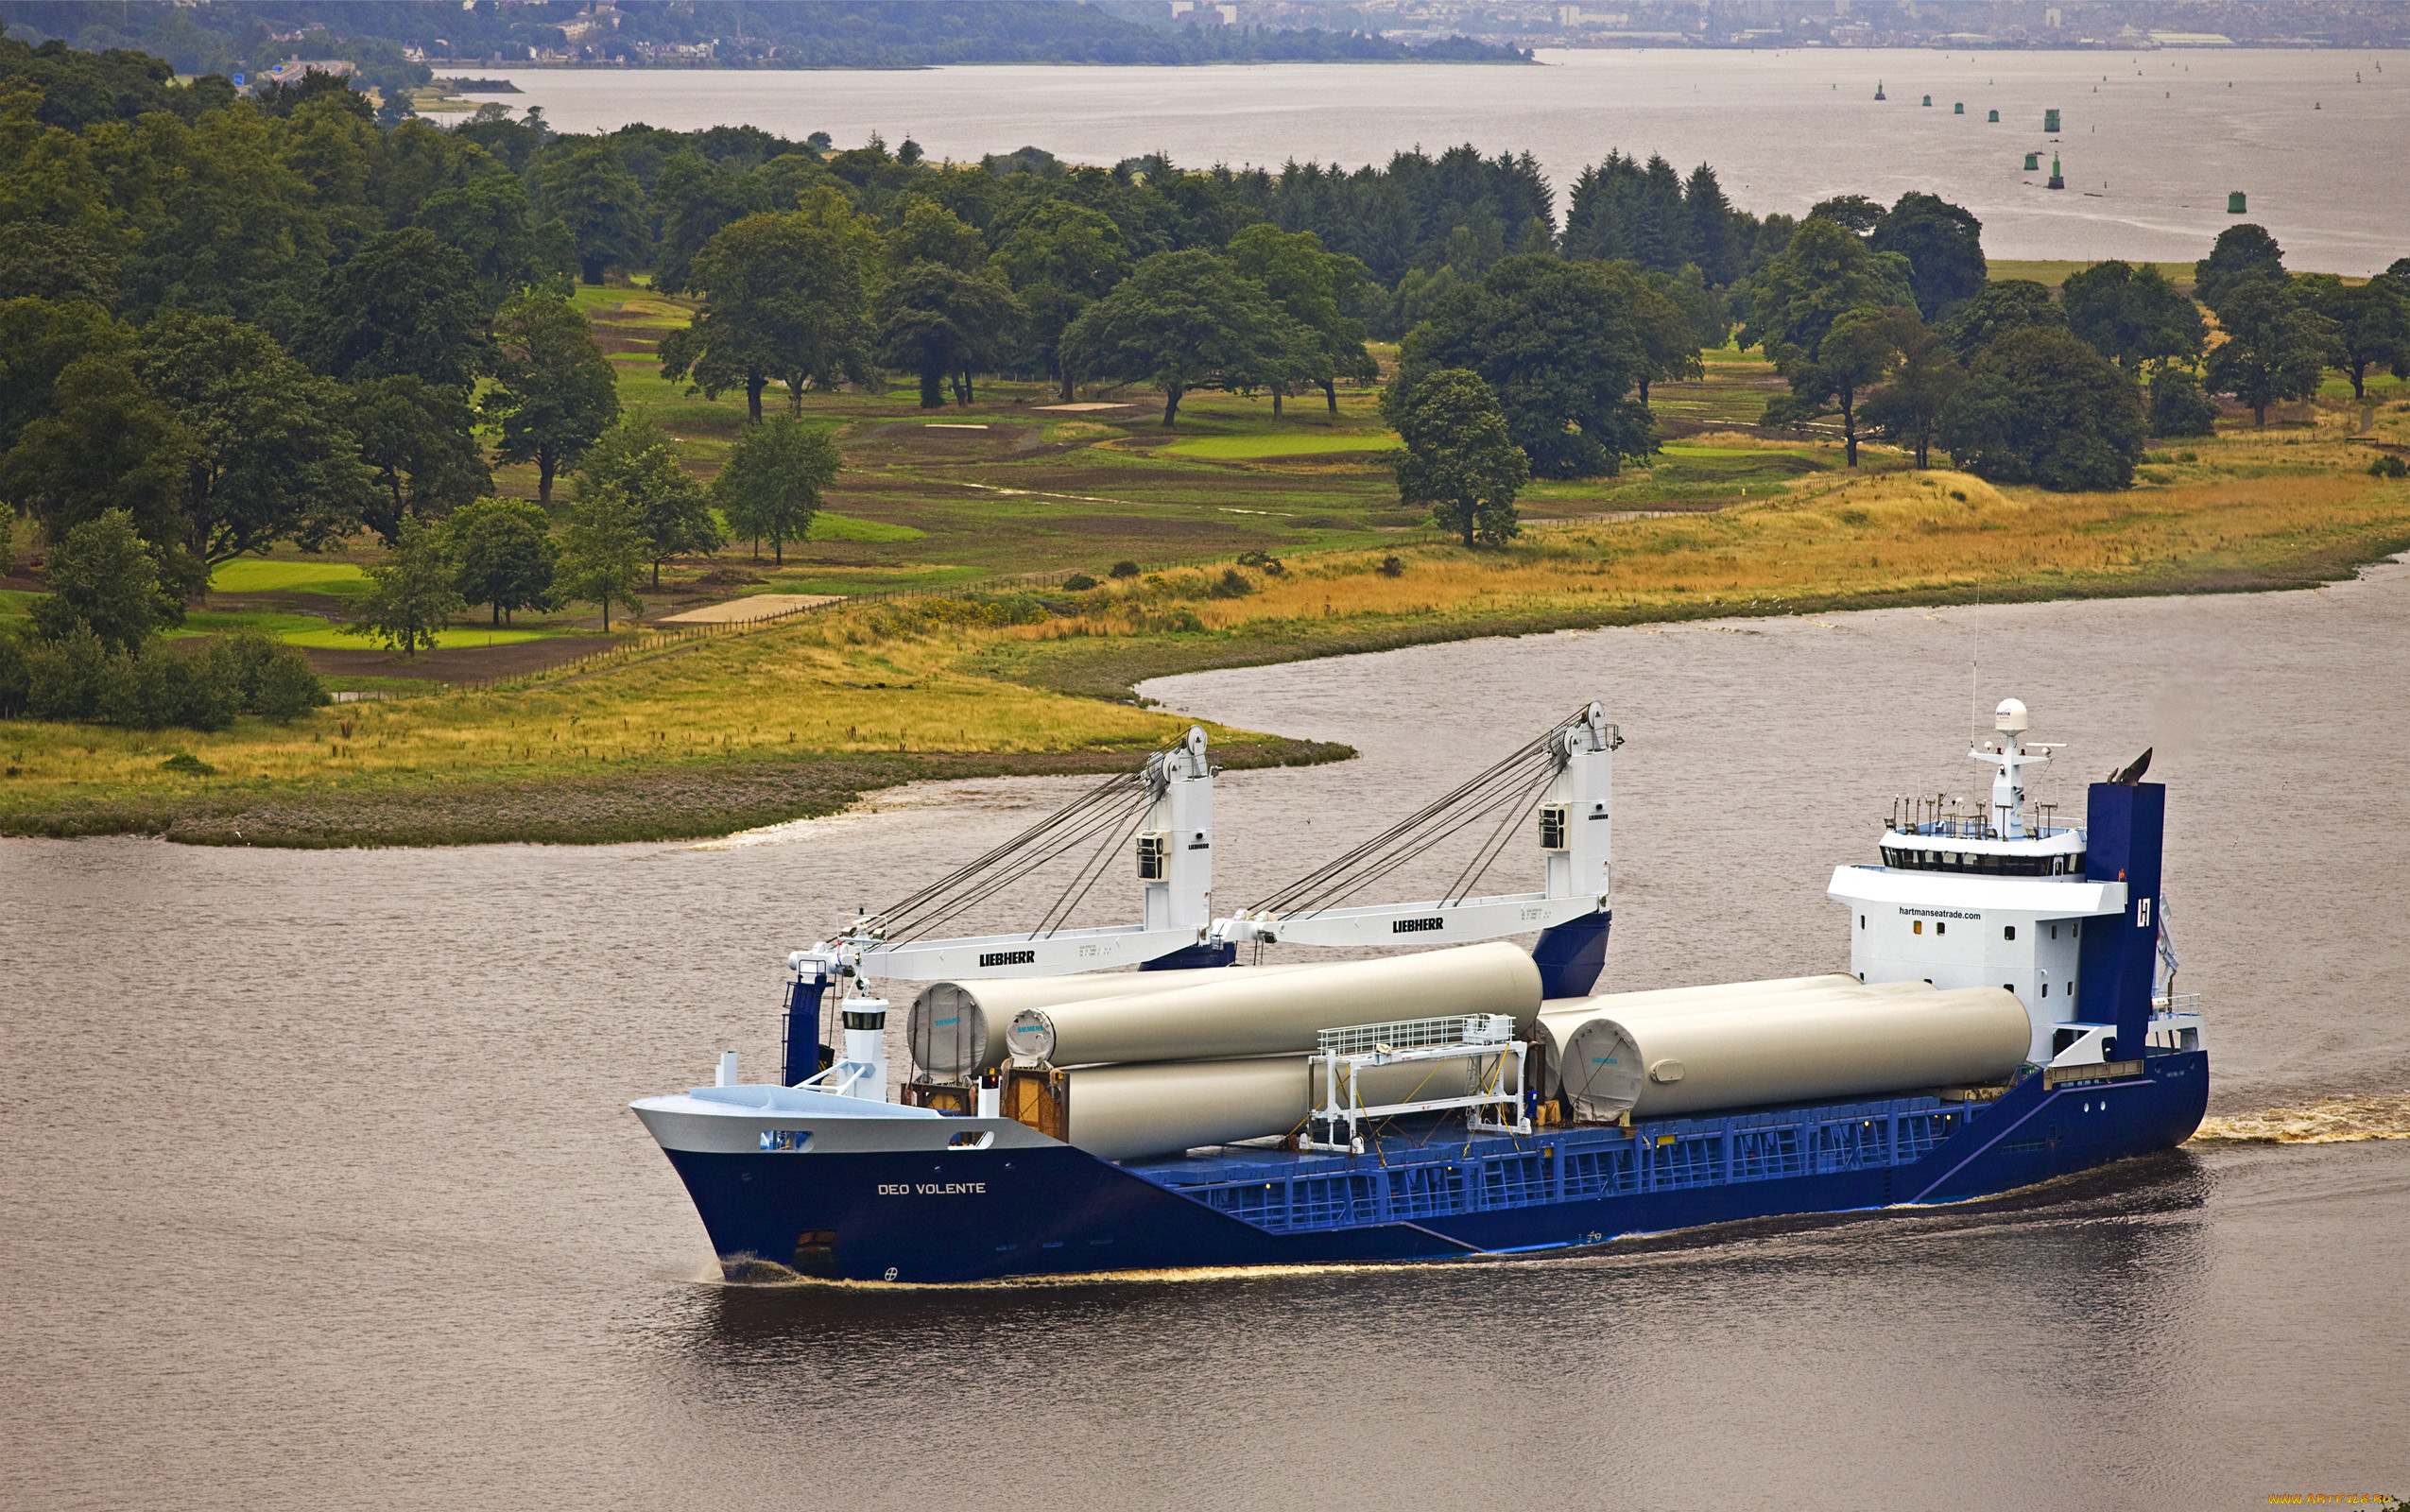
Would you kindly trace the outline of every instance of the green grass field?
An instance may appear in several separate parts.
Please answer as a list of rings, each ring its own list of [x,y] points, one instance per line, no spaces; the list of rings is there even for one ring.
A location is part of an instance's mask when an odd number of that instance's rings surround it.
[[[348,595],[367,593],[371,585],[360,566],[348,562],[314,560],[275,560],[257,558],[241,558],[219,563],[211,576],[210,590],[218,593],[258,593],[292,591]]]
[[[1319,431],[1316,432],[1218,436],[1179,441],[1160,449],[1164,454],[1219,459],[1253,459],[1356,452],[1395,451],[1401,443],[1395,434],[1354,431]]]
[[[814,515],[806,538],[807,541],[831,541],[890,542],[921,540],[928,533],[911,525],[861,519],[825,511]]]

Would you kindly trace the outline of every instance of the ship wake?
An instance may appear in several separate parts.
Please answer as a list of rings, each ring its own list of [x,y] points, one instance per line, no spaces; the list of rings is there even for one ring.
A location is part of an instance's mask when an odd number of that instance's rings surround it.
[[[2229,1116],[2206,1118],[2190,1143],[2196,1145],[2256,1143],[2326,1143],[2410,1139],[2410,1092],[2331,1098]]]

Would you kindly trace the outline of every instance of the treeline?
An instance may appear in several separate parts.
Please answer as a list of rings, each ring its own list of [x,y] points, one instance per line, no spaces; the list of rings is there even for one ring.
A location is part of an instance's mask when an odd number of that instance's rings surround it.
[[[525,60],[534,56],[631,65],[817,68],[885,68],[990,63],[1171,65],[1246,61],[1524,61],[1528,55],[1459,37],[1418,47],[1354,31],[1171,25],[1167,4],[1151,8],[1157,26],[1140,23],[1146,7],[1110,8],[1063,0],[624,0],[599,15],[582,0],[464,6],[446,0],[224,0],[200,7],[148,0],[6,0],[0,17],[12,30],[92,51],[132,49],[167,59],[180,74],[262,72],[292,56],[352,60],[382,87],[426,82],[427,70],[408,62],[405,46],[435,59]]]

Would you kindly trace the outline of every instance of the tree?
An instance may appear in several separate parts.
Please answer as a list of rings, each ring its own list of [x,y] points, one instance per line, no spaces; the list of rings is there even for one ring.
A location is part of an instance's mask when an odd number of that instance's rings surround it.
[[[182,508],[185,439],[162,404],[145,388],[127,357],[100,353],[70,363],[48,388],[49,408],[24,424],[12,448],[0,457],[0,514],[23,507],[38,519],[52,541],[112,508],[129,511],[138,531],[160,552],[161,571],[177,592],[199,589],[208,571],[187,549],[190,532]]]
[[[1910,307],[1901,306],[1890,312],[1869,307],[1846,313],[1834,321],[1813,355],[1802,347],[1782,346],[1776,367],[1791,387],[1791,393],[1767,402],[1762,422],[1769,425],[1804,425],[1823,414],[1838,412],[1842,421],[1847,466],[1856,467],[1861,438],[1859,405],[1869,392],[1891,377],[1899,361],[1899,323],[1894,315]]]
[[[14,445],[25,425],[51,408],[59,377],[72,364],[89,356],[123,354],[132,347],[133,332],[95,302],[27,297],[0,301],[0,454]],[[10,237],[23,228],[11,227]]]
[[[413,660],[421,648],[433,649],[438,645],[438,632],[467,606],[455,582],[455,568],[442,529],[434,524],[413,517],[404,519],[397,541],[367,573],[373,586],[356,604],[356,620],[343,627],[345,633],[377,638],[386,645]]]
[[[1640,404],[1647,405],[1651,382],[1699,378],[1703,373],[1697,314],[1686,306],[1681,296],[1688,292],[1674,275],[1660,273],[1641,273],[1637,280],[1641,287],[1632,306],[1633,328],[1641,340],[1646,359],[1637,389]]]
[[[2159,437],[2212,436],[2220,406],[2203,391],[2196,378],[2183,368],[2166,367],[2154,375],[2149,387],[2147,427],[2150,434]]]
[[[472,268],[475,299],[489,320],[511,296],[531,291],[568,295],[578,267],[575,239],[560,220],[535,221],[523,180],[515,174],[490,167],[462,183],[436,190],[422,202],[414,220],[463,255]]]
[[[956,404],[969,405],[973,395],[968,374],[976,367],[992,367],[1003,360],[1006,344],[1026,314],[1003,279],[977,272],[966,272],[944,263],[926,261],[908,266],[883,286],[872,308],[884,360],[918,375],[921,408],[943,407],[943,381],[953,379]]]
[[[753,540],[755,556],[764,538],[772,543],[777,561],[783,564],[783,541],[804,539],[820,504],[820,492],[837,474],[842,461],[830,433],[786,416],[778,416],[741,433],[724,467],[712,483],[709,494],[724,514],[733,535]]]
[[[1322,387],[1330,414],[1338,413],[1334,386],[1340,377],[1368,382],[1378,377],[1378,366],[1366,346],[1367,327],[1351,313],[1373,285],[1368,269],[1354,257],[1324,250],[1320,239],[1311,232],[1289,233],[1262,223],[1242,229],[1230,242],[1228,251],[1234,268],[1264,285],[1279,310],[1299,325],[1305,338],[1300,376]],[[1288,380],[1284,373],[1273,387],[1276,416]]]
[[[643,191],[636,178],[626,169],[616,146],[607,138],[553,144],[543,151],[534,179],[544,213],[562,222],[574,242],[582,283],[599,286],[610,268],[636,264],[644,249]]]
[[[2383,275],[2357,285],[2347,285],[2332,275],[2312,275],[2301,280],[2312,309],[2335,324],[2337,340],[2335,362],[2351,383],[2355,399],[2366,402],[2365,378],[2371,366],[2400,370],[2410,367],[2410,282]]]
[[[263,330],[222,317],[169,309],[142,332],[135,368],[184,440],[181,508],[193,556],[209,565],[290,539],[310,551],[356,527],[373,484],[342,417],[345,399],[334,384],[311,375]]]
[[[1523,255],[1499,262],[1477,283],[1458,285],[1439,298],[1429,319],[1407,335],[1394,387],[1410,388],[1426,370],[1463,368],[1479,373],[1491,388],[1535,476],[1574,477],[1614,472],[1623,460],[1646,456],[1654,448],[1654,420],[1636,395],[1652,359],[1638,321],[1649,297],[1638,279],[1623,266],[1567,262],[1546,255]]]
[[[1441,369],[1423,373],[1407,394],[1394,388],[1385,395],[1384,411],[1404,443],[1405,455],[1397,467],[1401,502],[1430,508],[1438,525],[1460,535],[1465,545],[1503,543],[1520,532],[1513,501],[1531,472],[1523,449],[1516,444],[1495,393],[1477,373],[1462,369]]]
[[[1814,215],[1801,222],[1782,253],[1752,276],[1749,317],[1738,337],[1743,348],[1761,345],[1779,364],[1783,349],[1796,350],[1814,361],[1826,334],[1842,315],[1871,308],[1876,310],[1914,303],[1906,260],[1899,254],[1874,251],[1836,221]]]
[[[1820,219],[1843,228],[1862,238],[1873,233],[1886,213],[1879,202],[1862,195],[1847,195],[1826,198],[1811,207],[1807,218]]]
[[[602,609],[603,629],[608,633],[613,603],[628,609],[631,616],[642,611],[640,593],[647,549],[637,508],[621,490],[607,485],[580,489],[564,535],[558,583],[565,598],[595,603]]]
[[[2274,404],[2306,397],[2315,392],[2326,366],[2341,357],[2341,343],[2335,322],[2313,309],[2290,285],[2247,278],[2227,285],[2217,311],[2225,339],[2210,351],[2204,370],[2204,384],[2211,391],[2229,394],[2253,411],[2255,425],[2264,426],[2267,408]]]
[[[345,381],[408,375],[428,384],[465,388],[490,366],[485,308],[478,302],[475,268],[464,254],[425,229],[412,228],[370,236],[331,277],[312,323],[311,348],[320,369]]]
[[[987,260],[987,248],[978,231],[932,199],[917,194],[900,196],[894,211],[895,228],[885,238],[886,262],[890,270],[901,271],[918,263],[932,263],[964,273],[977,268]]]
[[[473,434],[475,416],[464,389],[433,384],[405,373],[350,385],[347,424],[358,441],[361,460],[373,471],[380,488],[362,510],[363,519],[389,546],[398,541],[401,522],[407,515],[438,519],[491,490],[491,478]]]
[[[35,631],[45,640],[58,642],[86,631],[112,651],[131,651],[159,630],[183,622],[183,610],[179,596],[162,586],[156,549],[143,540],[128,511],[112,508],[72,528],[50,552],[43,575],[50,594],[33,600],[30,610]]]
[[[2145,439],[2141,397],[2134,379],[2085,343],[2063,332],[2037,328],[2008,334],[1986,349],[1943,413],[1937,436],[1961,466],[1993,482],[2032,483],[2056,490],[2128,488]]]
[[[674,556],[713,551],[723,541],[703,490],[680,464],[673,440],[647,418],[626,418],[587,453],[578,478],[579,497],[597,489],[614,493],[631,509],[652,568],[653,587],[659,587],[661,564]]]
[[[2024,280],[1992,280],[1937,327],[1960,365],[1971,364],[1984,348],[2011,332],[2033,328],[2065,330],[2066,315],[2042,284]]]
[[[616,373],[594,341],[588,322],[565,297],[526,293],[506,301],[496,318],[495,387],[480,402],[483,414],[502,428],[498,457],[505,462],[535,461],[539,469],[539,502],[549,507],[555,477],[563,466],[574,464],[617,418]]]
[[[2224,300],[2233,288],[2252,284],[2281,284],[2287,281],[2281,247],[2264,227],[2245,222],[2227,228],[2216,239],[2210,255],[2195,264],[2195,298],[2222,316]]]
[[[690,325],[664,337],[658,347],[664,377],[674,381],[690,375],[708,396],[742,387],[752,421],[761,420],[761,390],[773,379],[784,380],[790,390],[790,413],[799,413],[803,388],[868,381],[873,331],[869,318],[866,270],[879,250],[878,239],[833,188],[807,192],[805,210],[749,215],[717,232],[695,258],[685,283],[704,299]]]
[[[2133,265],[2111,259],[2068,276],[2061,295],[2068,329],[2129,372],[2139,372],[2148,364],[2198,358],[2204,344],[2205,327],[2198,308],[2151,264]]]
[[[1911,449],[1918,469],[1928,468],[1931,442],[1947,404],[1966,381],[1966,370],[1952,357],[1947,341],[1904,307],[1886,314],[1887,342],[1899,356],[1889,380],[1867,397],[1863,408],[1864,418],[1875,433]]]
[[[1073,399],[1072,378],[1060,360],[1061,333],[1087,308],[1128,274],[1129,261],[1119,228],[1102,212],[1057,200],[1045,200],[1031,209],[1002,241],[990,263],[1006,276],[1029,313],[1027,331],[1035,354],[1057,382],[1064,402]]]
[[[1971,212],[1924,192],[1905,192],[1877,222],[1867,243],[1873,251],[1905,257],[1916,305],[1925,321],[1937,321],[1981,290],[1986,281],[1987,264],[1980,244],[1981,223]]]
[[[456,510],[446,524],[447,547],[455,565],[455,588],[467,603],[488,602],[496,627],[517,609],[553,609],[559,551],[550,535],[549,518],[542,507],[527,500],[480,498]]]
[[[1175,426],[1179,400],[1193,388],[1238,388],[1272,367],[1281,355],[1282,319],[1264,286],[1241,275],[1228,261],[1205,250],[1163,251],[1140,261],[1127,279],[1084,312],[1062,335],[1064,361],[1073,373],[1114,383],[1151,382],[1164,396],[1163,425]]]
[[[1744,251],[1736,217],[1711,165],[1702,162],[1692,173],[1685,185],[1682,204],[1689,249],[1708,285],[1728,286],[1741,276],[1744,266]]]

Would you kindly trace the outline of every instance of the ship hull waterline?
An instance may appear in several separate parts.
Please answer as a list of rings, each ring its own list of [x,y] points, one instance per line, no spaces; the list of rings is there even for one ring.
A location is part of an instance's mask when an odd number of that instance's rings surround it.
[[[1604,1196],[1553,1197],[1572,1183],[1545,1174],[1576,1145],[1619,1140],[1644,1158],[1698,1120],[1643,1121],[1635,1132],[1571,1127],[1478,1143],[1489,1154],[1446,1165],[1458,1199],[1376,1222],[1295,1222],[1294,1194],[1310,1181],[1322,1193],[1374,1179],[1375,1156],[1265,1167],[1266,1197],[1292,1200],[1286,1229],[1218,1210],[1172,1183],[1048,1140],[978,1149],[717,1150],[664,1147],[724,1263],[764,1260],[823,1279],[935,1284],[1119,1271],[1396,1263],[1559,1250],[1644,1234],[1748,1220],[1967,1201],[2174,1147],[2191,1136],[2205,1112],[2209,1076],[2204,1052],[2153,1052],[2139,1070],[2097,1081],[2059,1081],[2032,1071],[1996,1101],[1946,1113],[1922,1105],[1914,1118],[1947,1134],[1851,1168],[1698,1180]],[[1877,1137],[1886,1111],[1905,1105],[1879,1099],[1816,1109],[1828,1128],[1861,1122]],[[1781,1122],[1775,1109],[1724,1130],[1728,1162],[1739,1160],[1733,1142]],[[948,1118],[942,1126],[967,1130],[973,1122]]]

